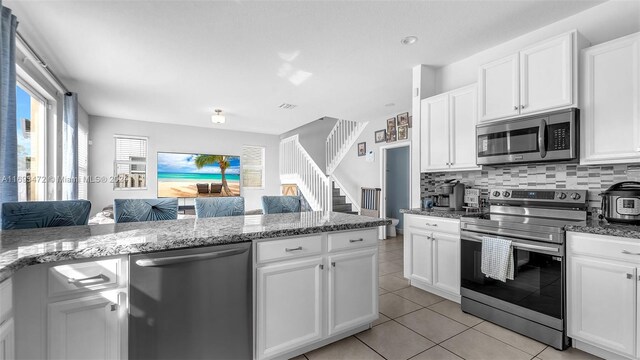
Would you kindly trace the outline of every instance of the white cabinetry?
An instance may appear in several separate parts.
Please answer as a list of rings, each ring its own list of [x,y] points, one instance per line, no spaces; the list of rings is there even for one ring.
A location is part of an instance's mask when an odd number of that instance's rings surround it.
[[[410,280],[411,285],[447,298],[453,301],[460,302],[460,242],[459,219],[449,219],[409,214],[404,214],[405,227],[404,232],[404,276]]]
[[[377,229],[369,229],[274,240],[260,240],[255,242],[256,256],[256,312],[255,319],[256,359],[291,357],[345,336],[368,325],[378,317]]]
[[[422,145],[421,164],[422,171],[469,170],[480,168],[476,165],[475,130],[477,115],[477,107],[476,84],[422,100],[421,111],[421,136],[420,140]]]
[[[12,299],[13,295],[12,286],[12,279],[8,279],[0,283],[0,360],[10,360],[15,359],[15,341]]]
[[[568,272],[567,281],[568,313],[568,335],[574,339],[576,347],[592,352],[601,357],[612,358],[612,354],[632,359],[638,359],[638,338],[640,331],[638,320],[640,269],[640,242],[635,239],[569,232],[567,237]]]
[[[520,115],[537,113],[543,111],[568,107],[577,106],[577,66],[576,62],[577,46],[577,31],[572,31],[526,48],[516,53],[480,66],[479,71],[479,121],[488,121]]]
[[[581,112],[583,136],[581,155],[581,164],[600,164],[640,162],[640,32],[586,49],[582,51],[582,63]]]

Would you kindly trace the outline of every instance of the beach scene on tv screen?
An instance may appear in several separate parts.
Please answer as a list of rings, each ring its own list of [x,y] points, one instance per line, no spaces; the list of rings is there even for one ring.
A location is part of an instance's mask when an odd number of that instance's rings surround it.
[[[158,152],[157,178],[158,182],[158,197],[207,197],[240,196],[240,156],[201,154],[169,153]]]

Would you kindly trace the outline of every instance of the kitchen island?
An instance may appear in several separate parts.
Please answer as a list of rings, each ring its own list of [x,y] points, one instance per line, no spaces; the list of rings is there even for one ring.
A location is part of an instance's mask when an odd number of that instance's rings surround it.
[[[6,231],[0,233],[0,327],[10,326],[0,341],[9,344],[15,340],[15,358],[68,358],[82,354],[104,358],[127,358],[128,330],[130,287],[129,289],[129,255],[201,248],[205,251],[234,244],[248,243],[252,250],[251,262],[253,317],[254,357],[261,359],[280,358],[315,348],[365,329],[377,316],[377,227],[387,225],[389,220],[338,213],[305,212],[295,213],[86,226]],[[307,318],[315,321],[310,328],[306,323],[296,324],[295,318],[277,317],[285,308],[300,313],[309,312]],[[82,330],[75,328],[74,321],[82,322]],[[291,280],[297,282],[294,287],[286,288]],[[301,293],[299,289],[313,291],[310,295]],[[310,305],[301,299],[314,299]],[[302,245],[304,251],[294,251]]]

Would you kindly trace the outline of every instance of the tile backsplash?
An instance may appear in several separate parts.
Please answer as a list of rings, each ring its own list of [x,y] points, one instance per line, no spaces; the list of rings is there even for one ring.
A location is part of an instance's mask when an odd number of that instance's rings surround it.
[[[624,181],[640,181],[640,165],[621,164],[600,166],[586,166],[574,164],[533,164],[528,165],[501,167],[484,167],[483,170],[440,173],[421,173],[421,196],[425,197],[435,194],[436,187],[448,179],[459,179],[468,186],[480,189],[482,198],[487,198],[489,189],[496,188],[529,188],[558,189],[581,189],[588,190],[590,207],[599,207],[601,192],[616,183]]]

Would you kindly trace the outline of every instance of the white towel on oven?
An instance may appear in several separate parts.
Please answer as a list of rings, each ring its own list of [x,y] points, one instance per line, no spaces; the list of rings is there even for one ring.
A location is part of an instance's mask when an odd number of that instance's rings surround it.
[[[483,236],[482,239],[482,243],[481,272],[490,278],[506,282],[507,279],[512,280],[514,279],[514,273],[513,250],[512,244],[510,240],[501,239],[493,237]]]

